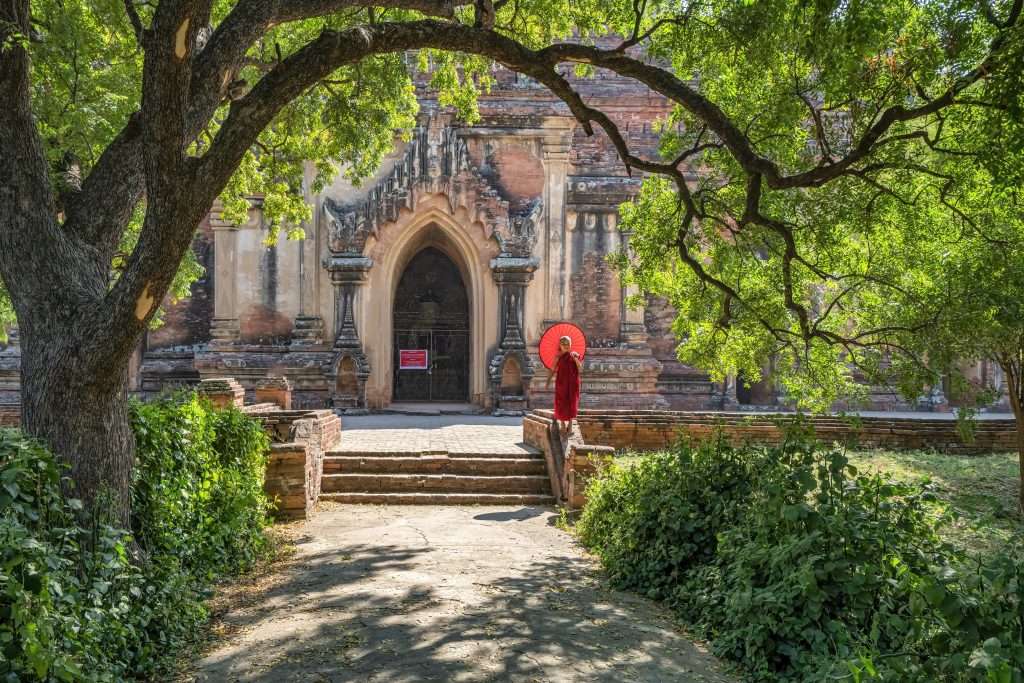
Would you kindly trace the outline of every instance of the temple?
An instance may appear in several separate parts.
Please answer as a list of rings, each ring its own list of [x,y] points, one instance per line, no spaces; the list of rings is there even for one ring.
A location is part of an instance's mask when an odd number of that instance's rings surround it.
[[[589,340],[583,403],[591,407],[678,408],[720,407],[730,398],[702,372],[678,364],[670,328],[673,312],[654,300],[646,308],[626,308],[626,292],[606,258],[629,242],[618,221],[618,206],[639,191],[639,178],[629,177],[608,140],[600,135],[587,137],[561,102],[530,80],[502,70],[497,87],[480,101],[481,122],[463,126],[422,87],[419,122],[408,142],[398,142],[375,176],[355,187],[340,176],[320,194],[306,196],[314,216],[304,227],[307,239],[266,245],[267,230],[257,198],[245,225],[225,223],[215,205],[198,233],[196,250],[208,272],[188,300],[168,308],[165,326],[150,333],[138,359],[135,388],[146,395],[206,377],[232,375],[250,389],[265,375],[284,375],[291,381],[297,406],[381,409],[398,402],[466,402],[487,410],[518,411],[551,402],[546,373],[535,355],[540,333],[552,322],[570,320],[584,328]],[[576,81],[583,94],[613,116],[635,147],[652,154],[669,104],[629,80],[609,77]]]
[[[259,198],[253,198],[248,223],[227,223],[215,205],[199,227],[194,250],[207,271],[188,299],[166,307],[165,325],[148,333],[132,364],[131,389],[145,396],[210,377],[233,376],[251,392],[262,377],[287,376],[296,406],[380,410],[398,402],[465,402],[484,410],[516,412],[551,405],[551,391],[537,356],[537,342],[546,325],[567,319],[581,326],[588,337],[582,404],[586,408],[682,409],[733,409],[744,406],[778,406],[786,402],[770,379],[749,385],[739,377],[715,384],[704,372],[678,363],[671,325],[675,311],[651,296],[640,309],[624,305],[631,292],[621,285],[606,257],[628,246],[630,235],[619,224],[618,207],[637,193],[641,179],[628,176],[608,138],[599,132],[587,137],[563,103],[530,79],[499,69],[497,86],[480,100],[481,122],[462,126],[421,82],[419,122],[407,143],[399,140],[374,177],[355,187],[340,176],[322,193],[305,195],[312,209],[304,240],[280,240],[270,247]],[[634,81],[601,73],[573,84],[587,100],[612,117],[635,150],[653,157],[670,104]],[[938,408],[946,403],[940,392],[908,407],[890,390],[872,391],[870,408]],[[17,344],[0,349],[0,393],[17,393]],[[977,372],[990,373],[995,369],[981,364]]]

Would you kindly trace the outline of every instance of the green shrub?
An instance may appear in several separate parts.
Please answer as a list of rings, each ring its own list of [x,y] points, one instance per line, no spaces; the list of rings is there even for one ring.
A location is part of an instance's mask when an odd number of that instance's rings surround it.
[[[858,473],[842,454],[798,438],[779,448],[733,448],[721,443],[693,448],[682,444],[670,453],[647,456],[633,467],[614,465],[602,471],[588,490],[589,499],[578,526],[580,538],[601,558],[617,585],[665,599],[681,616],[711,639],[716,653],[741,663],[757,681],[874,680],[897,681],[1021,681],[1024,668],[1024,581],[1021,558],[999,557],[978,560],[941,541],[929,490]]]
[[[265,547],[264,529],[269,505],[262,488],[269,440],[259,423],[234,410],[214,410],[193,396],[185,398],[172,398],[133,406],[133,428],[138,446],[133,491],[133,533],[147,555],[176,557],[187,571],[210,578],[220,573],[241,571],[249,567]]]
[[[115,681],[157,676],[177,649],[193,638],[206,615],[201,601],[214,577],[247,568],[267,545],[262,533],[267,503],[261,489],[268,442],[258,424],[235,411],[214,411],[188,397],[132,407],[139,446],[133,495],[139,512],[134,518],[134,540],[143,553],[142,562],[132,562],[127,551],[132,539],[123,531],[98,523],[88,528],[79,527],[80,502],[63,497],[60,467],[46,449],[14,430],[0,430],[0,680]]]
[[[610,463],[587,488],[588,500],[576,529],[582,541],[599,555],[605,568],[619,587],[641,592],[656,600],[668,597],[690,569],[710,561],[714,555],[719,531],[735,523],[735,517],[744,507],[742,502],[751,495],[752,476],[749,469],[758,465],[750,453],[709,444],[691,448],[680,448],[656,457],[645,457],[633,464]]]

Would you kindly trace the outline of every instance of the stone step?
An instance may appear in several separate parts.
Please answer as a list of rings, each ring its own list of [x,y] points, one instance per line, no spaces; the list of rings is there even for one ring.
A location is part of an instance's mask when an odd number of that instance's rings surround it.
[[[550,479],[545,475],[485,476],[442,474],[323,474],[320,491],[327,493],[381,492],[386,493],[483,493],[502,494],[519,493],[550,494]]]
[[[346,473],[393,473],[485,475],[532,475],[543,476],[547,473],[545,461],[540,458],[451,458],[447,456],[393,457],[365,456],[344,456],[332,455],[324,458],[323,474]]]
[[[457,452],[435,451],[361,451],[337,449],[325,452],[325,457],[396,458],[407,458],[437,456],[446,456],[452,459],[535,459],[543,462],[544,458],[542,453],[532,448],[525,451],[520,450],[501,452]]]
[[[424,505],[474,505],[549,506],[554,505],[554,500],[550,495],[534,494],[446,493],[387,493],[379,492],[367,493],[353,492],[339,493],[322,493],[320,500],[338,503],[359,504]]]

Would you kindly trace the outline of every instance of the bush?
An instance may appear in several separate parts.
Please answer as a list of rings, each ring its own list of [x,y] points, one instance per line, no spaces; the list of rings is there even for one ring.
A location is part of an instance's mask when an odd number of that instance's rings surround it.
[[[929,490],[858,473],[842,454],[798,438],[779,448],[730,447],[722,443],[693,447],[682,444],[669,453],[645,457],[634,466],[611,465],[593,479],[578,527],[581,540],[598,554],[616,584],[666,600],[680,615],[708,637],[718,654],[741,663],[757,681],[874,680],[897,681],[1021,681],[1024,668],[1024,583],[1022,558],[999,557],[976,559],[941,541]]]
[[[132,418],[138,448],[133,489],[133,533],[147,555],[176,557],[187,571],[208,578],[226,572],[237,572],[249,567],[265,547],[263,532],[269,507],[262,488],[269,440],[260,424],[236,410],[213,410],[195,397],[168,399],[134,406]]]
[[[0,430],[0,680],[114,681],[156,676],[181,645],[193,639],[206,614],[201,601],[214,577],[247,568],[267,545],[262,533],[267,503],[261,492],[267,441],[259,426],[236,411],[213,411],[190,398],[133,407],[139,448],[133,495],[139,512],[134,516],[134,540],[145,556],[141,562],[132,562],[128,550],[132,538],[124,531],[96,522],[86,529],[79,525],[80,502],[63,497],[60,468],[48,450],[14,430]]]
[[[661,457],[644,457],[634,464],[610,463],[587,489],[588,501],[576,529],[583,543],[599,554],[606,569],[619,587],[641,592],[654,599],[668,598],[687,572],[710,561],[714,555],[717,535],[721,530],[734,524],[745,499],[751,495],[752,476],[748,469],[757,465],[749,453],[711,446],[680,448]]]

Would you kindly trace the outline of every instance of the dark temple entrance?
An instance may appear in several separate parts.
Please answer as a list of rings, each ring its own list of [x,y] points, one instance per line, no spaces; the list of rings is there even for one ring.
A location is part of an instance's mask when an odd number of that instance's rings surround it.
[[[439,249],[428,247],[419,252],[408,264],[399,282],[394,301],[393,321],[394,337],[394,372],[393,401],[467,401],[469,397],[469,303],[466,289],[459,270],[453,261]]]

